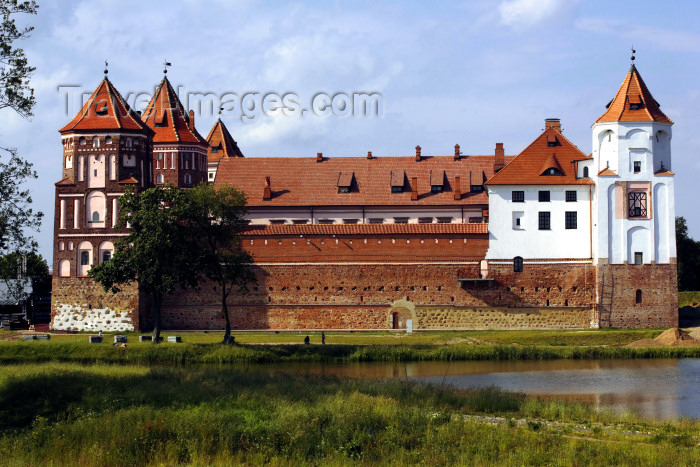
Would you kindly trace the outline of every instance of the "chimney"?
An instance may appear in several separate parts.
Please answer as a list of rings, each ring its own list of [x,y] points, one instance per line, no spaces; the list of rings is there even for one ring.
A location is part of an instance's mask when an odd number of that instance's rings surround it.
[[[189,111],[189,115],[190,125],[193,130],[195,127],[195,114],[193,110],[191,110]]]
[[[263,196],[263,200],[270,200],[271,198],[271,186],[270,177],[266,175],[265,179],[265,183]]]
[[[454,200],[461,200],[461,188],[460,184],[461,178],[460,176],[456,176],[455,178],[454,193]]]
[[[372,153],[371,151],[368,151],[367,155],[367,159],[371,159],[370,160],[373,158]]]
[[[411,180],[411,200],[413,201],[418,200],[417,183],[417,177],[413,177]],[[417,155],[417,158],[419,158],[419,155]],[[417,149],[420,150],[420,148]]]
[[[323,160],[323,154],[321,153],[317,153],[316,162],[322,162]]]
[[[561,133],[561,126],[560,119],[558,118],[549,118],[545,119],[545,130],[552,128]]]
[[[459,160],[460,158],[460,148],[459,144],[456,144],[454,147],[455,150],[454,155],[454,160]]]
[[[499,171],[505,166],[505,162],[504,151],[503,143],[496,143],[494,162],[494,173]]]
[[[420,161],[421,159],[421,148],[420,146],[416,146],[416,154],[415,159],[416,161]]]

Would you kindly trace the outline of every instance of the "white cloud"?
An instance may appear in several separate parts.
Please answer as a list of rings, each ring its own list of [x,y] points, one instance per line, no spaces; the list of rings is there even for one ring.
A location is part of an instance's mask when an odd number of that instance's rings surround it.
[[[501,22],[506,25],[516,27],[530,27],[551,16],[559,10],[566,2],[563,0],[509,0],[502,2],[499,6],[499,10]]]

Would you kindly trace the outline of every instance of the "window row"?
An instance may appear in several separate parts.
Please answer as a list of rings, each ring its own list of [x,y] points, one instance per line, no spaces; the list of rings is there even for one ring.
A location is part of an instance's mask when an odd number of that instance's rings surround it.
[[[105,136],[103,139],[97,136],[88,139],[85,137],[80,137],[78,140],[78,146],[90,146],[94,148],[98,148],[104,145],[109,145],[113,144],[113,140],[111,136]],[[120,139],[120,145],[128,148],[140,146],[139,138],[126,137]],[[73,139],[65,139],[63,142],[64,146],[69,147],[73,147]]]
[[[79,277],[86,277],[93,264],[100,264],[110,260],[114,251],[114,246],[112,242],[108,241],[101,242],[97,250],[97,262],[93,260],[94,248],[90,242],[84,241],[78,245],[76,256],[76,275]],[[71,277],[71,266],[72,260],[68,259],[61,259],[58,264],[58,275],[61,277]],[[63,242],[59,242],[59,250],[63,250],[64,245]],[[72,242],[69,242],[69,250],[72,250]]]
[[[63,230],[67,228],[68,211],[72,205],[73,229],[88,228],[103,228],[107,227],[107,210],[108,206],[106,197],[104,193],[98,191],[94,191],[89,193],[85,200],[84,213],[84,217],[85,222],[81,224],[81,207],[79,199],[73,199],[72,204],[69,200],[61,199],[59,205],[59,229]],[[118,200],[115,196],[111,201],[112,217],[111,227],[115,227],[118,219]]]
[[[207,160],[205,155],[193,152],[170,153],[158,152],[154,155],[156,169],[169,169],[174,170],[176,167],[176,162],[179,154],[179,169],[190,169],[205,170],[207,164]]]
[[[512,202],[525,202],[525,192],[522,190],[513,190],[512,193]],[[550,190],[538,190],[538,202],[551,202]],[[573,190],[566,190],[565,193],[565,202],[577,202],[577,191]]]
[[[163,174],[162,173],[156,175],[156,184],[161,184],[165,183],[165,178]],[[187,185],[191,185],[192,183],[192,178],[190,174],[185,174],[184,177],[184,184]]]
[[[546,211],[540,211],[538,214],[538,230],[551,230],[551,213]],[[565,211],[565,229],[570,230],[577,229],[577,211]]]

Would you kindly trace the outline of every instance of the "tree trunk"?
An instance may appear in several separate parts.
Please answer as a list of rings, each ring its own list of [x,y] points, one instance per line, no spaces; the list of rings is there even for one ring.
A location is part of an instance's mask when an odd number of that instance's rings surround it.
[[[223,340],[225,344],[229,343],[231,331],[231,327],[227,305],[226,300],[227,299],[225,289],[225,284],[221,284],[221,310],[224,316],[225,320],[225,334]]]
[[[154,304],[153,308],[154,320],[153,343],[156,344],[160,342],[161,320],[161,314],[162,294],[158,292],[154,292]]]

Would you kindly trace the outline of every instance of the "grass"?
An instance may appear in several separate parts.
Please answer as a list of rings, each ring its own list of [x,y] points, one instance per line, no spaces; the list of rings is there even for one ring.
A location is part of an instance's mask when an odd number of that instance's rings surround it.
[[[700,307],[700,291],[688,291],[684,292],[679,292],[678,296],[679,298],[679,308],[687,306],[692,306],[697,308]]]
[[[5,465],[186,465],[279,464],[335,465],[351,463],[371,464],[584,465],[696,465],[700,462],[699,423],[688,421],[665,423],[641,420],[630,414],[619,416],[583,405],[542,401],[494,389],[456,391],[445,387],[413,384],[400,381],[366,381],[317,376],[301,376],[212,367],[158,367],[61,364],[6,365],[0,373],[0,457]],[[626,433],[639,431],[647,434],[633,437]]]

